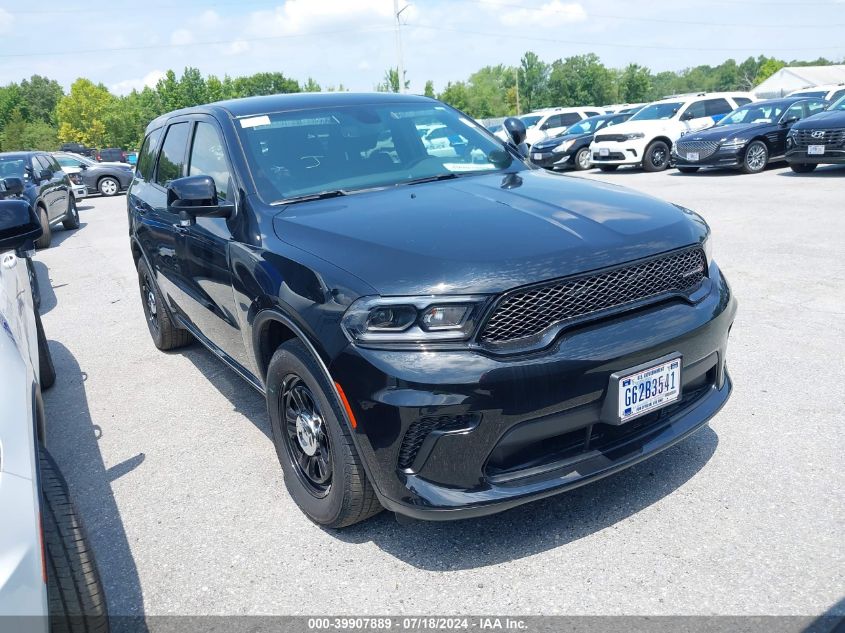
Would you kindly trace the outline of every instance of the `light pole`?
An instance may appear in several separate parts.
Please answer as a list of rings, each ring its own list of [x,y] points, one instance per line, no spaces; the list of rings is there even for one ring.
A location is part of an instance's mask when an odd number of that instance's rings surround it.
[[[405,93],[404,68],[403,53],[401,37],[401,27],[400,16],[403,11],[408,8],[409,4],[407,4],[401,9],[399,9],[399,0],[393,0],[395,21],[396,19],[395,32],[398,65],[397,69],[399,93]]]

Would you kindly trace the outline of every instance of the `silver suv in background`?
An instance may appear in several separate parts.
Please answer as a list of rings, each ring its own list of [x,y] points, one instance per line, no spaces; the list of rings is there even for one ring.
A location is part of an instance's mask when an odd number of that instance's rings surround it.
[[[42,231],[39,219],[28,202],[20,199],[0,200],[0,368],[0,498],[0,616],[1,628],[15,632],[80,631],[100,633],[108,630],[105,600],[97,569],[82,526],[69,499],[66,484],[45,446],[46,431],[41,392],[55,382],[55,372],[40,317],[34,305],[29,258]],[[22,187],[22,182],[4,182],[8,189]]]

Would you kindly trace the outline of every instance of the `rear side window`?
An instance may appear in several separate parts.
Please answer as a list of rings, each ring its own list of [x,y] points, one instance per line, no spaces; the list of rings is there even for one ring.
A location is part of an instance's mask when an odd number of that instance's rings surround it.
[[[173,124],[168,128],[160,154],[156,176],[156,183],[165,187],[172,180],[182,177],[184,170],[190,125],[188,122]]]
[[[840,89],[833,93],[829,99],[829,101],[834,102],[841,98],[843,96],[845,96],[845,89]]]
[[[581,116],[576,113],[568,113],[560,115],[560,122],[559,126],[565,126],[567,127],[576,123],[581,120]]]
[[[706,116],[705,111],[705,101],[698,101],[691,104],[684,114],[684,118],[696,119]]]
[[[807,104],[808,115],[812,115],[822,111],[828,107],[829,103],[826,101],[812,101]]]
[[[162,132],[162,128],[158,128],[150,133],[145,139],[138,155],[136,174],[146,181],[151,179],[153,170],[155,163],[155,151]]]
[[[207,175],[213,177],[219,199],[224,200],[228,198],[230,186],[230,173],[223,145],[217,130],[210,124],[199,121],[195,130],[190,160],[189,175]]]
[[[705,111],[705,116],[714,116],[726,114],[730,112],[734,109],[725,98],[721,98],[704,101]]]
[[[587,117],[598,116],[604,113],[596,111],[585,111],[585,115],[586,113]]]
[[[751,99],[742,97],[735,97],[734,100],[738,106],[747,105],[745,104],[751,103]]]
[[[541,129],[546,129],[555,128],[563,126],[562,119],[563,121],[562,115],[551,115],[545,122],[541,127]]]

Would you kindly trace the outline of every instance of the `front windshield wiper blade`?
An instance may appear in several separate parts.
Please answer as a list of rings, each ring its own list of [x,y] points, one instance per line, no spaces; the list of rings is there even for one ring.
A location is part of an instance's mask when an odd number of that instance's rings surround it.
[[[306,194],[278,200],[271,203],[274,206],[286,205],[295,203],[333,198],[349,195],[349,191],[342,189],[337,189],[310,194]]]
[[[422,177],[401,182],[396,184],[407,185],[421,184],[423,183],[454,179],[460,177],[460,174],[449,172],[451,173],[440,174],[432,176]]]

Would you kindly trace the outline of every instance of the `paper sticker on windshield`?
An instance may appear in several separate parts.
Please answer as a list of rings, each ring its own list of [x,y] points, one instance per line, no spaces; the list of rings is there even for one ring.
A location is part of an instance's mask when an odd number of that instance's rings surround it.
[[[265,125],[270,125],[270,121],[269,116],[265,115],[260,115],[262,116],[257,116],[240,119],[240,123],[242,128],[250,128]]]

